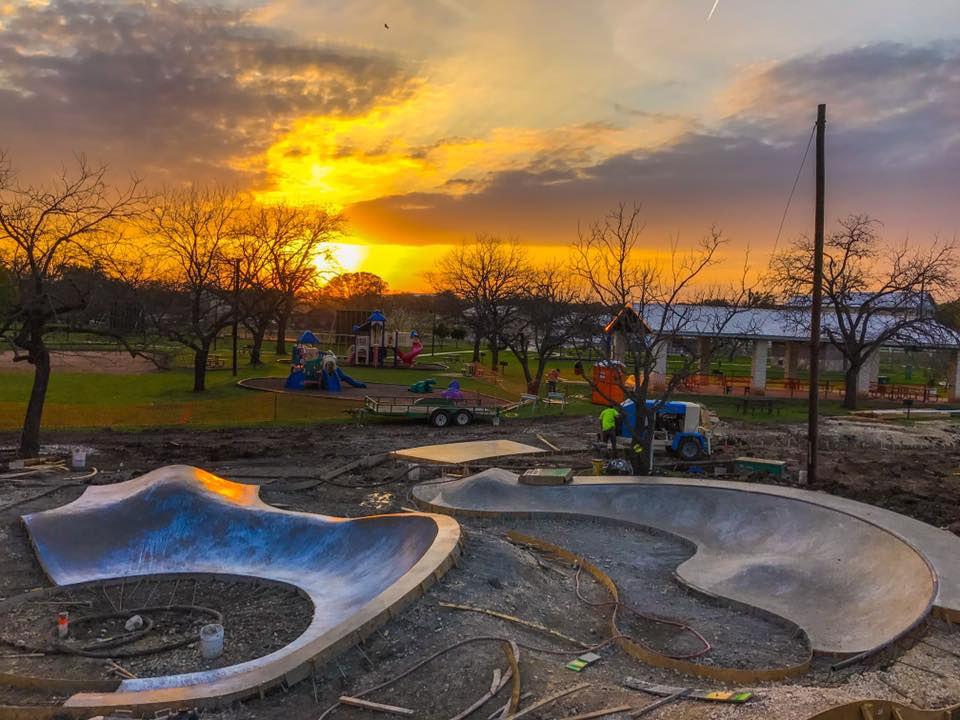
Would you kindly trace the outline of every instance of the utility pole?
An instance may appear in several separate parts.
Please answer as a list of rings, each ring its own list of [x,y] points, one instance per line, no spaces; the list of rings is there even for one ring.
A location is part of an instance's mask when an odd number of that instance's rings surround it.
[[[819,104],[818,109],[816,131],[816,193],[811,322],[809,372],[808,442],[807,451],[807,483],[812,484],[817,483],[819,379],[819,363],[821,326],[824,236],[825,174],[825,142],[826,104]]]
[[[235,378],[238,374],[238,336],[239,314],[239,295],[240,273],[240,259],[234,259],[233,296],[233,307],[232,338],[232,374]]]

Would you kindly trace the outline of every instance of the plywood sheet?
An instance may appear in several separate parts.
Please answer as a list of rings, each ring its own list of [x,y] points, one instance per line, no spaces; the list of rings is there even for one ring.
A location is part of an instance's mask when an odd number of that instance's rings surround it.
[[[544,449],[508,440],[494,440],[492,441],[478,441],[438,444],[423,446],[396,451],[394,455],[398,457],[439,463],[460,464],[480,460],[515,455],[530,454],[547,452]]]

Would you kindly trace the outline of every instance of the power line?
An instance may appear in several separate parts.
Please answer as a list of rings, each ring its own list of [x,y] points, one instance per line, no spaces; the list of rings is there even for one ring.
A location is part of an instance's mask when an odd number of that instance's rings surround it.
[[[810,136],[807,144],[793,185],[788,197],[786,204],[778,229],[772,252],[775,252],[787,217],[791,202],[799,182],[805,162],[807,157],[818,125],[814,123]]]

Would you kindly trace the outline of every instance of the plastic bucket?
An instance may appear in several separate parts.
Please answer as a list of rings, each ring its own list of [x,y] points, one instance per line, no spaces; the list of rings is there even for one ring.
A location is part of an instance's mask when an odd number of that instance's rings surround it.
[[[72,450],[71,459],[71,467],[75,470],[84,469],[86,465],[86,457],[87,453],[86,449],[80,448],[76,448]]]
[[[222,654],[224,645],[224,629],[222,625],[218,624],[207,624],[202,627],[200,631],[200,652],[202,657],[207,660],[215,659]]]

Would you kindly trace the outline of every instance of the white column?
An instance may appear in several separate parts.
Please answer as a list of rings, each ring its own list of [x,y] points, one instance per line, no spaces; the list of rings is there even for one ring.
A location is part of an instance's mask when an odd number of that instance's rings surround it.
[[[669,342],[665,340],[657,345],[654,350],[655,354],[654,360],[653,375],[650,382],[655,390],[663,389],[666,385],[667,361]]]
[[[871,383],[876,383],[879,376],[880,354],[879,349],[870,355],[864,364],[860,369],[857,380],[857,391],[858,395],[868,395],[870,390]]]
[[[751,372],[751,393],[756,394],[764,394],[765,390],[767,371],[767,364],[769,345],[769,341],[763,340],[754,341]]]
[[[699,374],[706,375],[710,375],[710,365],[712,358],[712,342],[711,338],[699,338],[697,341],[698,365],[698,370]]]
[[[831,344],[821,344],[821,371],[839,372],[845,370],[845,359],[838,348]]]
[[[785,379],[797,379],[798,362],[802,347],[800,343],[786,340],[784,354],[784,375]]]
[[[949,386],[949,398],[951,402],[955,402],[960,401],[960,349],[956,349],[951,352],[951,357],[947,379]]]
[[[611,355],[610,359],[620,362],[623,362],[625,351],[625,338],[622,332],[615,329],[611,335]]]

